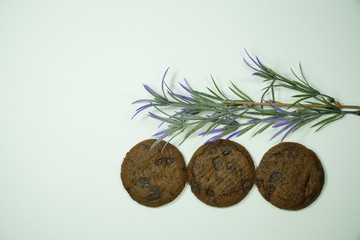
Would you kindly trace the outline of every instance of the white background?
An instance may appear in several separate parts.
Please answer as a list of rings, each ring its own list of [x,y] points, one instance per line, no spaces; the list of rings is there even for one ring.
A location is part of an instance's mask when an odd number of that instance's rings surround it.
[[[232,207],[221,209],[210,207],[198,201],[187,186],[177,200],[160,208],[147,208],[132,201],[123,187],[119,177],[122,160],[128,150],[157,131],[157,122],[146,117],[146,112],[130,120],[136,108],[131,102],[150,95],[141,87],[144,82],[159,92],[162,74],[170,66],[166,82],[175,87],[185,76],[194,89],[202,90],[211,85],[210,73],[225,90],[231,80],[255,98],[261,98],[259,89],[264,86],[243,63],[244,48],[257,55],[268,65],[290,76],[290,67],[296,68],[300,60],[311,84],[346,104],[360,104],[359,90],[360,46],[360,0],[244,1],[130,1],[114,0],[82,1],[78,0],[40,1],[0,0],[0,240],[31,239],[281,239],[360,239],[360,162],[359,155],[360,117],[348,116],[315,134],[308,126],[286,139],[301,143],[315,151],[321,160],[326,171],[326,183],[318,201],[302,211],[286,211],[277,209],[264,200],[255,187],[243,201]],[[268,141],[275,132],[269,131],[253,139],[247,134],[235,140],[247,148],[257,165],[265,152],[280,141]],[[192,154],[205,139],[194,137],[179,147],[188,162]]]

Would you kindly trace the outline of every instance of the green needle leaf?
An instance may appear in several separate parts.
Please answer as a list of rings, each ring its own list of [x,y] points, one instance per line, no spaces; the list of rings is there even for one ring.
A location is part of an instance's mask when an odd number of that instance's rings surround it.
[[[213,83],[220,95],[224,97],[224,99],[227,99],[226,96],[225,96],[217,85],[213,77],[211,76],[212,81]]]

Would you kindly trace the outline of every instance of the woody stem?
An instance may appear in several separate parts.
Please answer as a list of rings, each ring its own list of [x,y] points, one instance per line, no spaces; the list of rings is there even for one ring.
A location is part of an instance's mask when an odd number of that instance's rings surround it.
[[[253,106],[272,106],[270,105],[277,106],[290,106],[293,105],[289,103],[273,102],[275,103],[263,102],[264,103],[259,102],[255,102],[237,101],[223,100],[222,102],[223,104],[240,105],[246,105],[250,107]],[[303,107],[303,106],[311,108],[330,108],[329,105],[317,104],[295,104],[294,107]],[[356,109],[360,109],[360,106],[352,105],[343,105],[335,101],[334,103],[337,108],[343,108]]]

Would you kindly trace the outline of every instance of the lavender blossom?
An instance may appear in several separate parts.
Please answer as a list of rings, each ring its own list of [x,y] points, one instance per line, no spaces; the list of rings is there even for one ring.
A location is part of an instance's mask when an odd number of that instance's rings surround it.
[[[149,116],[155,119],[169,123],[171,123],[173,122],[169,119],[162,117],[159,116],[151,112],[148,112]]]
[[[278,107],[277,107],[270,103],[271,107],[273,107],[276,111],[286,115],[290,115],[293,113],[284,110]]]
[[[179,83],[184,90],[185,90],[192,95],[194,95],[192,91],[190,89],[189,85],[187,84],[189,86],[187,87],[181,83],[179,81]],[[184,79],[186,83],[188,82],[186,80],[186,79]]]
[[[235,120],[239,118],[239,116],[237,116],[235,117],[228,122],[226,126],[228,126],[235,121],[237,121]]]
[[[290,123],[284,127],[273,136],[270,140],[274,139],[276,137],[292,126],[296,123],[290,122],[292,123]]]
[[[228,136],[226,139],[229,139],[237,135],[242,134],[240,133],[244,130],[242,129],[240,130],[235,132]]]
[[[167,134],[169,131],[167,130],[163,130],[159,132],[158,132],[151,136],[155,137],[161,135]]]
[[[289,129],[285,134],[281,140],[281,143],[288,135],[289,134],[299,125],[298,123],[296,124]]]
[[[209,132],[203,132],[197,135],[201,136],[204,136],[208,134],[212,134],[221,132],[225,131],[222,129],[215,129]]]
[[[213,137],[212,137],[205,142],[204,145],[209,142],[213,142],[219,139],[225,135],[222,133],[221,133],[217,135]]]
[[[290,124],[292,121],[291,120],[287,120],[285,121],[284,121],[280,123],[274,125],[271,127],[275,128]]]
[[[276,122],[285,121],[285,119],[283,118],[273,118],[275,119],[271,119],[263,121],[261,122],[263,123]]]
[[[155,97],[161,97],[161,96],[148,86],[149,85],[143,84],[144,88],[152,95]]]
[[[174,98],[178,98],[182,100],[190,102],[194,102],[194,101],[193,99],[180,94],[178,94],[171,92],[168,91],[168,94]]]
[[[136,113],[132,116],[131,120],[139,113],[144,110],[150,107],[154,106],[155,105],[150,102],[149,104],[144,105],[137,109],[136,108]]]

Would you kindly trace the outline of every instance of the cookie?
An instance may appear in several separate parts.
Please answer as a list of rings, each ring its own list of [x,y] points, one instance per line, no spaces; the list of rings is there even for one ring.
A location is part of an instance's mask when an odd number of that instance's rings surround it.
[[[185,186],[186,180],[186,167],[184,159],[182,155],[176,147],[168,143],[162,151],[165,142],[162,141],[150,150],[150,146],[157,140],[153,139],[149,139],[141,142],[136,145],[127,153],[121,166],[121,179],[124,187],[129,194],[131,198],[140,204],[151,207],[159,207],[172,201],[181,193]]]
[[[192,157],[188,166],[188,181],[191,187],[193,194],[202,202],[211,206],[218,207],[227,207],[238,203],[246,196],[253,186],[255,178],[255,170],[254,163],[250,155],[244,147],[237,143],[232,141],[219,139],[219,140],[205,144],[196,150]]]
[[[256,171],[256,184],[259,191],[265,199],[278,208],[290,210],[297,210],[305,208],[315,201],[320,194],[324,183],[324,171],[320,161],[314,152],[308,149],[301,144],[289,142],[285,142],[277,145],[268,150],[264,155]]]

